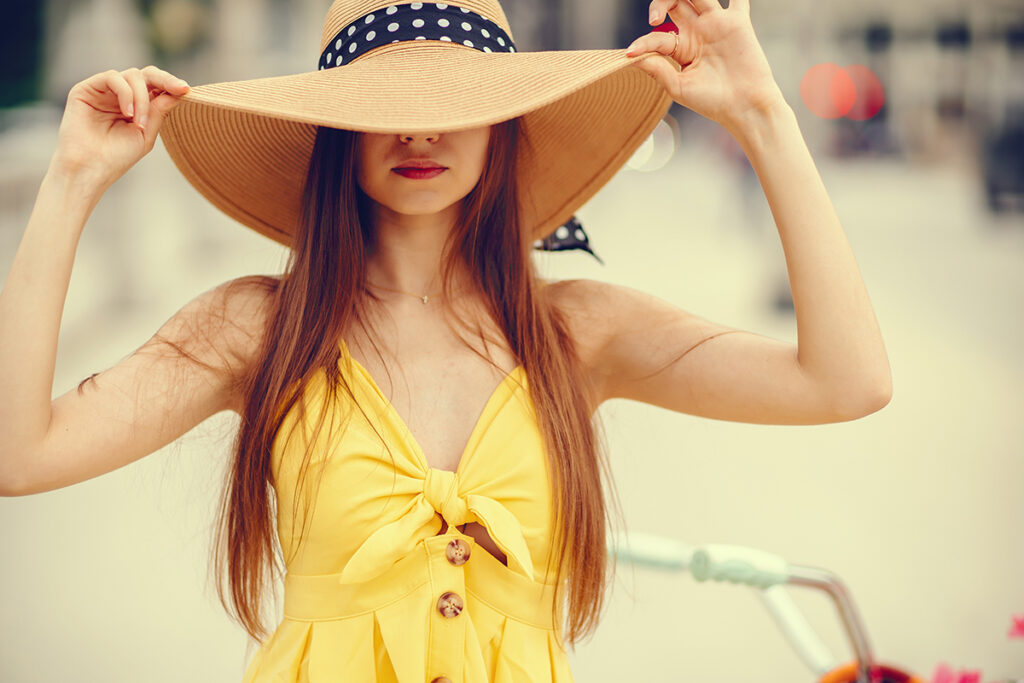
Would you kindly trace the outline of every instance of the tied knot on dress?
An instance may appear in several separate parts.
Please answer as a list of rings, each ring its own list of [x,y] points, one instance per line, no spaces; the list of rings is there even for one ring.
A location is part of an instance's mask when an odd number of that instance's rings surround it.
[[[499,501],[487,495],[460,492],[458,473],[427,467],[422,472],[422,485],[398,518],[374,531],[350,557],[339,577],[340,584],[361,583],[373,579],[385,572],[396,562],[417,549],[421,540],[435,535],[441,526],[436,517],[439,512],[448,524],[450,534],[457,527],[467,522],[478,521],[486,528],[491,537],[506,555],[509,569],[532,581],[536,580],[529,548],[520,521]]]
[[[460,526],[468,521],[469,508],[467,502],[458,495],[458,482],[454,472],[435,468],[429,468],[424,482],[423,495],[436,513],[440,513],[450,528]]]

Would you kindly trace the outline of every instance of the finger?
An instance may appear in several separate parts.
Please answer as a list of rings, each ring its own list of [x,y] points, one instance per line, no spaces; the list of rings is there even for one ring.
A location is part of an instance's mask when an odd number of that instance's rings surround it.
[[[641,36],[637,38],[627,47],[626,56],[631,57],[646,53],[653,52],[670,55],[674,47],[675,39],[670,36],[666,47],[665,32],[653,32]]]
[[[180,97],[167,93],[162,93],[153,100],[150,105],[150,123],[146,131],[147,139],[156,136],[160,129],[167,114],[182,101]]]
[[[144,132],[148,121],[150,102],[149,93],[144,77],[139,69],[132,67],[121,72],[121,74],[131,87],[133,92],[135,107],[135,115],[134,119],[137,124]]]
[[[683,42],[681,38],[677,41],[676,34],[671,32],[655,31],[639,37],[627,48],[626,56],[630,57],[646,53],[652,52],[678,58],[683,56],[676,54],[677,42],[680,47]],[[690,61],[685,59],[681,61]]]
[[[123,116],[130,119],[134,116],[134,110],[133,101],[134,97],[132,89],[119,72],[112,70],[96,74],[82,82],[82,85],[98,94],[106,92],[113,94],[117,101],[118,108]],[[93,102],[92,107],[100,102]]]
[[[709,12],[722,11],[722,6],[718,0],[691,0],[691,1],[698,12],[702,15]]]
[[[189,86],[186,81],[171,74],[155,66],[149,65],[141,70],[149,87],[176,95],[181,95],[189,90]]]
[[[656,56],[655,56],[636,61],[634,65],[652,77],[674,97],[678,86],[679,65],[672,61]]]
[[[649,23],[654,26],[664,23],[666,16],[670,16],[677,25],[694,19],[699,15],[694,8],[687,0],[651,0],[649,11]]]

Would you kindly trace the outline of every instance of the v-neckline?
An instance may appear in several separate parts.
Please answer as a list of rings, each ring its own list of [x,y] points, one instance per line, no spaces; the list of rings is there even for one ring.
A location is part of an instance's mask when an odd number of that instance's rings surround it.
[[[407,422],[384,393],[372,375],[351,353],[346,342],[342,339],[340,345],[343,352],[352,365],[363,377],[385,409],[401,427],[411,448],[419,458],[424,470],[434,469],[458,474],[462,471],[467,458],[471,454],[470,450],[479,439],[479,433],[483,426],[484,418],[502,393],[502,389],[512,380],[522,374],[525,370],[521,364],[517,365],[500,380],[486,399],[475,420],[467,441],[463,446],[455,471],[431,466],[419,441],[412,432]],[[518,380],[521,386],[522,381]]]

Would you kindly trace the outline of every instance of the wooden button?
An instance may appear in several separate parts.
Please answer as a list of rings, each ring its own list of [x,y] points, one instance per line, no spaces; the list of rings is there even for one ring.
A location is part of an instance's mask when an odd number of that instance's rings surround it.
[[[441,595],[437,604],[438,611],[446,618],[452,618],[458,615],[463,610],[463,599],[456,593],[448,591]]]
[[[451,679],[445,676],[440,676],[442,677],[437,677],[432,680],[431,683],[452,683]]]
[[[470,558],[470,547],[468,543],[461,539],[454,539],[446,546],[446,559],[453,565],[459,566],[465,563]]]

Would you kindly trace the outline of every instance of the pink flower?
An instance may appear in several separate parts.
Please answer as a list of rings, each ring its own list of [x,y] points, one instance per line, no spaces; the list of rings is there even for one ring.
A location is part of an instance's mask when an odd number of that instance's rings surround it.
[[[956,683],[953,670],[946,663],[941,663],[937,666],[932,678],[932,683]]]
[[[1024,614],[1016,614],[1011,616],[1013,623],[1007,635],[1011,638],[1024,638]]]

